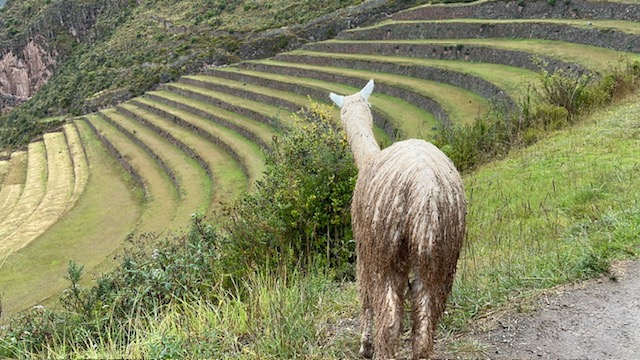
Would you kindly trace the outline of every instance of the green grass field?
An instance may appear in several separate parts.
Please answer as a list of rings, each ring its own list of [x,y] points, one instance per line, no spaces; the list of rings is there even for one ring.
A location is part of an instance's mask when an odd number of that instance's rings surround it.
[[[117,164],[82,122],[78,122],[81,136],[89,161],[89,177],[86,188],[74,207],[66,216],[51,227],[45,234],[13,256],[4,258],[0,270],[0,282],[4,293],[2,299],[4,319],[27,306],[42,302],[55,305],[56,299],[46,300],[66,287],[67,260],[72,259],[81,261],[89,273],[122,246],[125,238],[136,226],[141,214],[141,195],[130,190],[130,181],[124,171],[119,169]]]

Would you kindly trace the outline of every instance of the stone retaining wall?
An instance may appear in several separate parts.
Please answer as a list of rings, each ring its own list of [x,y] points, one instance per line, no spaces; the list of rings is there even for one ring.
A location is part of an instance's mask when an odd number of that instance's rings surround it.
[[[226,153],[230,155],[241,167],[245,177],[249,178],[249,172],[243,160],[233,148],[219,138],[199,127],[177,116],[171,114],[161,109],[155,107],[148,104],[132,100],[131,103],[144,110],[152,113],[176,124],[184,128],[191,130],[201,137],[221,148]],[[207,163],[205,169],[209,168],[210,174],[209,175],[215,182],[215,175]]]
[[[551,5],[549,0],[512,0],[510,1],[494,1],[477,4],[457,5],[438,5],[424,6],[404,11],[395,14],[391,17],[396,20],[438,20],[460,18],[514,19],[523,18],[558,18],[581,19],[600,19],[621,20],[640,21],[640,4],[626,4],[622,3],[576,0],[556,0],[555,5]]]
[[[597,28],[589,25],[577,26],[539,22],[515,23],[473,23],[460,21],[456,22],[392,23],[378,27],[356,31],[341,32],[338,39],[349,40],[436,39],[458,39],[509,38],[540,39],[571,42],[580,44],[596,46],[621,51],[640,53],[640,36],[621,32],[610,29]]]
[[[250,109],[234,105],[213,97],[189,90],[171,86],[170,84],[166,84],[162,88],[179,95],[191,98],[202,102],[207,103],[225,110],[236,113],[240,115],[271,126],[275,123],[274,117],[270,117]]]
[[[250,141],[255,143],[264,150],[268,149],[269,145],[266,143],[254,133],[243,127],[207,112],[188,105],[159,96],[147,93],[144,97],[154,101],[182,110],[186,111],[218,124],[235,132],[238,133]],[[149,105],[139,102],[133,99],[132,102],[141,107],[150,107]],[[159,111],[159,109],[153,108]]]
[[[544,70],[552,72],[558,69],[563,69],[575,72],[583,72],[587,71],[583,66],[546,56],[533,54],[529,52],[503,49],[487,46],[462,44],[458,45],[422,44],[393,43],[381,42],[377,43],[365,42],[342,43],[338,42],[323,42],[305,45],[304,49],[313,51],[344,54],[364,54],[438,59],[499,64],[523,68],[534,71],[540,70],[538,63],[533,60],[534,56],[545,62]]]

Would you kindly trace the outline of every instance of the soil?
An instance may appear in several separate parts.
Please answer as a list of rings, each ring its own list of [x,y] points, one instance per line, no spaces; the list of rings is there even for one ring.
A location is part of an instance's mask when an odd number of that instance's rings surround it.
[[[628,262],[616,264],[609,276],[552,289],[542,294],[525,307],[528,311],[522,312],[523,307],[517,306],[521,311],[508,310],[485,319],[472,331],[461,339],[461,343],[474,344],[475,349],[483,351],[472,356],[477,357],[495,359],[640,359],[640,262]],[[454,358],[467,357],[466,355],[450,355]]]

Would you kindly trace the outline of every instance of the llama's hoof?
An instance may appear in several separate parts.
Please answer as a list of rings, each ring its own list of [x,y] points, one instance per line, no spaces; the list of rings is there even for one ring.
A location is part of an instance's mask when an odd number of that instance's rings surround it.
[[[370,359],[373,357],[373,351],[372,344],[369,342],[363,342],[360,347],[359,354],[360,356],[365,358]]]

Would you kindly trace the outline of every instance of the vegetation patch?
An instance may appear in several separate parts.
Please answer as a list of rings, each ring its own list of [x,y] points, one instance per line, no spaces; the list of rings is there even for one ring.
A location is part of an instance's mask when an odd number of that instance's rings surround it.
[[[131,179],[118,167],[116,162],[105,150],[86,125],[79,123],[80,134],[91,166],[86,188],[73,208],[59,221],[40,237],[16,254],[6,258],[0,268],[0,286],[3,290],[2,303],[2,317],[6,321],[30,304],[43,302],[48,305],[57,303],[57,298],[46,301],[55,291],[60,292],[67,286],[65,278],[67,267],[66,261],[61,259],[60,253],[63,248],[64,258],[81,260],[89,273],[105,262],[109,262],[114,251],[122,246],[123,241],[139,220],[141,213],[141,194],[131,190]]]
[[[1,240],[5,250],[16,251],[26,246],[44,232],[64,215],[74,186],[73,167],[64,134],[60,132],[44,134],[44,142],[46,149],[47,180],[45,193],[37,207],[16,229]]]
[[[144,202],[144,211],[137,228],[143,232],[154,232],[161,228],[175,229],[185,225],[184,219],[177,219],[175,215],[179,202],[179,196],[169,177],[147,153],[97,115],[87,117],[97,130],[110,141],[136,170],[140,175],[145,186],[146,198]]]
[[[0,225],[0,240],[3,240],[21,226],[35,210],[42,200],[46,192],[47,174],[47,164],[44,143],[40,140],[39,142],[30,143],[28,153],[27,177],[19,200],[10,214],[8,214]],[[13,244],[0,241],[0,252],[6,256],[12,251]]]

